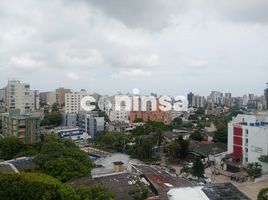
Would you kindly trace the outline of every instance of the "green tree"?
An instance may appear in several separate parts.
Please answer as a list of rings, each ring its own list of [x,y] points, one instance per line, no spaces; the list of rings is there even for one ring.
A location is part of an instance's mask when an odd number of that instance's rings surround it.
[[[12,137],[6,137],[0,140],[0,159],[8,160],[13,158],[19,153],[26,150],[26,146],[22,141],[15,137],[11,136]]]
[[[79,197],[80,200],[112,200],[114,199],[114,195],[107,190],[106,186],[105,186],[101,184],[94,184],[96,185],[92,185],[89,187],[84,186],[76,187],[75,188],[76,192]]]
[[[195,132],[191,134],[190,138],[193,140],[199,141],[203,141],[204,139],[204,138],[201,133],[201,131],[197,130],[195,131],[193,131]]]
[[[265,188],[261,190],[258,195],[258,200],[268,200],[268,188]]]
[[[135,200],[144,200],[148,198],[149,190],[149,189],[143,182],[139,181],[137,181],[136,184],[136,188],[134,189],[129,190],[129,192],[128,192],[131,197]]]
[[[60,181],[50,176],[44,174],[34,173],[22,173],[18,174],[0,174],[0,193],[1,199],[8,200],[23,200],[27,199],[36,200],[114,200],[114,195],[108,191],[104,185],[98,184],[93,185],[89,186],[85,186],[73,187],[69,185],[61,183]]]
[[[38,171],[42,172],[57,178],[64,182],[74,178],[77,178],[90,175],[91,170],[92,166],[92,162],[86,153],[81,151],[78,147],[76,147],[72,141],[64,139],[57,139],[52,137],[47,139],[42,146],[41,151],[34,157],[34,162]]]
[[[254,176],[252,177],[259,176],[262,174],[262,165],[260,163],[256,162],[252,163],[249,163],[247,166],[247,174],[248,172],[249,176]]]
[[[198,181],[199,179],[199,178],[203,177],[204,173],[204,167],[202,162],[200,158],[199,159],[198,157],[194,160],[192,170],[191,172],[194,177],[198,177]]]
[[[41,126],[51,125],[54,126],[58,126],[60,125],[62,121],[62,117],[60,112],[52,112],[50,113],[45,115],[44,119],[41,122]]]
[[[52,106],[52,112],[59,112],[59,107],[60,107],[58,103],[54,103]]]
[[[186,139],[185,141],[182,136],[179,136],[178,138],[178,142],[181,148],[180,149],[180,155],[182,160],[186,159],[187,155],[188,157],[189,147],[189,143]]]
[[[165,148],[166,155],[171,161],[175,161],[180,159],[181,157],[181,153],[180,155],[181,149],[181,147],[179,143],[177,142],[179,141],[174,140],[176,141],[173,141],[166,145]]]
[[[182,119],[180,117],[177,117],[173,119],[171,125],[173,129],[183,128],[182,127],[183,122]]]
[[[78,196],[75,194],[75,190],[68,186],[61,183],[56,179],[49,176],[43,174],[31,173],[23,173],[19,174],[0,174],[0,193],[1,199],[10,200],[23,200],[27,199],[36,200],[42,199],[57,200],[78,200]]]
[[[218,124],[217,131],[215,133],[215,141],[218,142],[225,143],[225,144],[227,143],[227,139],[228,135],[227,136],[228,130],[227,124],[220,124],[219,126]]]
[[[156,135],[155,133],[157,140],[157,144],[160,149],[160,145],[161,146],[164,139],[163,131],[160,129],[159,128],[156,132]]]

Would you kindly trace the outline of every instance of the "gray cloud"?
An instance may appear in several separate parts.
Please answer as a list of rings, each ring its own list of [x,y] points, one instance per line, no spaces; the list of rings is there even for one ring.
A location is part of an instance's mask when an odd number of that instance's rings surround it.
[[[259,93],[263,92],[263,86],[267,80],[267,64],[268,28],[266,24],[267,14],[263,12],[267,8],[267,4],[264,0],[256,1],[236,0],[232,1],[192,0],[112,0],[106,1],[102,0],[76,1],[65,0],[47,1],[22,0],[0,1],[0,85],[4,86],[8,77],[17,77],[43,90],[63,86],[77,89],[82,88],[102,92],[111,92],[121,90],[130,90],[135,87],[148,92],[154,91],[164,93],[184,94],[190,90],[197,90],[200,94],[209,92],[212,88],[230,90],[236,93],[244,93],[251,89]],[[250,86],[245,87],[250,79]],[[228,76],[228,80],[223,79]]]
[[[254,23],[267,24],[268,22],[268,1],[266,0],[232,0],[234,1],[219,0],[217,1],[209,0],[215,7],[219,13],[222,17],[230,20],[235,22],[250,23]]]
[[[187,5],[187,1],[183,0],[134,0],[136,1],[128,0],[115,0],[111,1],[101,0],[89,0],[90,4],[94,6],[99,9],[109,17],[112,17],[118,20],[123,22],[127,26],[135,28],[140,28],[152,30],[157,31],[162,29],[168,26],[169,22],[174,15],[179,15],[185,12]]]

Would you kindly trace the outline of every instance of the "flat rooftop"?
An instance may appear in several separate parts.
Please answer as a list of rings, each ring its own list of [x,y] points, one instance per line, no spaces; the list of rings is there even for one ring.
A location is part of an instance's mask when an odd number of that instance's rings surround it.
[[[132,199],[134,198],[129,195],[129,191],[136,188],[136,182],[141,179],[138,175],[136,175],[129,173],[122,173],[118,174],[115,174],[107,176],[99,177],[93,179],[90,177],[83,178],[69,182],[69,184],[74,185],[84,185],[101,184],[105,185],[108,189],[108,191],[113,193],[115,195],[115,199],[118,200],[134,200]],[[156,195],[151,192],[150,191],[149,196],[154,196]]]
[[[214,184],[203,186],[192,187],[180,188],[175,188],[168,191],[168,199],[171,200],[179,200],[177,199],[184,200],[251,200],[241,192],[234,186],[230,183],[217,183],[219,184]]]

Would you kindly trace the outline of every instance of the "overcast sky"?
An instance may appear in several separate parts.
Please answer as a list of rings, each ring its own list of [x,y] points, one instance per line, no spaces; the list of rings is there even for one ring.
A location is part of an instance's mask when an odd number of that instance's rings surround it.
[[[31,88],[43,91],[52,90],[61,85],[75,90],[84,88],[91,92],[95,92],[111,94],[118,91],[131,92],[133,88],[139,88],[142,93],[155,92],[159,94],[174,95],[183,95],[192,90],[195,94],[208,95],[211,90],[219,90],[223,92],[231,92],[235,95],[242,95],[248,93],[262,94],[268,78],[268,0],[74,0],[14,0],[10,1],[0,0],[0,87],[5,86],[8,78],[14,77],[31,84]]]

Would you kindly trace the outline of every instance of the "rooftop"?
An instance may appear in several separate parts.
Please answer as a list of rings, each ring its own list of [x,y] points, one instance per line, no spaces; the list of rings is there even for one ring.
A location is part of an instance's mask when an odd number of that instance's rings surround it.
[[[115,196],[115,200],[133,200],[133,199],[128,193],[131,189],[135,189],[136,187],[136,182],[141,179],[139,176],[129,173],[122,173],[118,174],[115,174],[107,176],[104,176],[92,179],[91,177],[88,177],[76,180],[69,182],[69,184],[74,185],[88,185],[100,183],[100,184],[104,184],[108,189],[108,191],[112,192]],[[151,193],[150,192],[149,196],[155,196],[155,194]]]
[[[200,186],[196,187],[176,188],[169,190],[168,195],[169,200],[178,200],[176,199],[185,200],[236,200],[248,200],[250,199],[246,196],[230,183],[216,183],[218,184],[213,184],[204,186],[204,187]]]
[[[189,146],[189,150],[197,153],[202,155],[203,156],[213,155],[214,153],[217,154],[225,152],[227,152],[227,145],[222,143],[203,142],[192,141],[191,141]]]

